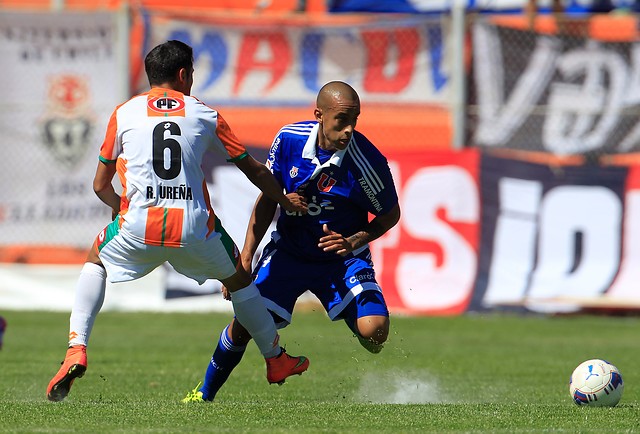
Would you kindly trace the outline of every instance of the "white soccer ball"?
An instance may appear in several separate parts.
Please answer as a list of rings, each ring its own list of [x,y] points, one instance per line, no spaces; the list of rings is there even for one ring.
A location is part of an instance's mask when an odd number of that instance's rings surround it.
[[[580,406],[601,406],[614,407],[620,400],[623,392],[624,386],[621,374],[617,368],[613,364],[601,359],[592,359],[584,362],[577,366],[571,375],[569,387],[571,397],[576,404]]]

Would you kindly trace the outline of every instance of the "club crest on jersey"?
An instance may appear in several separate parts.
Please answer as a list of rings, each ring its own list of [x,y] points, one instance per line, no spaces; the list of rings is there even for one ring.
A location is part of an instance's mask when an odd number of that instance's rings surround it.
[[[337,183],[337,180],[331,177],[324,173],[321,173],[320,177],[317,183],[317,187],[319,191],[325,192],[329,192],[333,186]]]
[[[148,116],[184,116],[185,102],[181,99],[173,97],[162,96],[160,97],[149,97],[147,103],[148,111]]]
[[[297,177],[299,169],[295,166],[292,166],[289,173],[290,177],[293,178]]]

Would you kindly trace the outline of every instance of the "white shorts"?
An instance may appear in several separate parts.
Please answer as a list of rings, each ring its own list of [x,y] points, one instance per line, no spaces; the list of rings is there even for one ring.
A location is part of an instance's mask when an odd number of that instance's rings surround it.
[[[134,238],[125,231],[120,229],[116,219],[99,234],[96,240],[95,247],[99,252],[99,256],[107,272],[108,280],[113,283],[135,280],[146,275],[165,262],[169,262],[178,272],[202,284],[208,279],[224,279],[233,275],[236,271],[236,265],[240,259],[238,249],[226,232],[220,226],[221,232],[213,232],[207,240],[182,247],[172,247],[148,245],[141,242]]]

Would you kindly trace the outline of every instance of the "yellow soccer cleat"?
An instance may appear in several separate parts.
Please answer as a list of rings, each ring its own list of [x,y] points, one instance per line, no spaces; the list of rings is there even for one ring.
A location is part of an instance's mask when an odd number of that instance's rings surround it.
[[[191,391],[187,393],[186,397],[182,399],[183,404],[184,403],[199,402],[204,402],[203,395],[203,394],[199,389],[201,383],[197,383],[199,384]]]

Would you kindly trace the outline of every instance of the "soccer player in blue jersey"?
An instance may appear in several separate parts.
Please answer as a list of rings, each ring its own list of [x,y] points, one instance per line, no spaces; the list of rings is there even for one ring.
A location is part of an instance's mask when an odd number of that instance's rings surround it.
[[[254,270],[255,282],[278,327],[284,328],[291,322],[294,305],[301,294],[309,290],[321,301],[331,320],[343,319],[365,348],[372,353],[380,352],[389,332],[389,313],[380,287],[376,281],[368,243],[384,234],[399,221],[400,213],[397,194],[387,160],[367,138],[355,129],[360,110],[359,96],[351,86],[343,82],[334,81],[326,84],[319,91],[314,121],[300,122],[283,126],[274,140],[266,163],[287,194],[296,193],[305,196],[308,204],[308,214],[282,211],[277,221],[277,227]],[[204,385],[198,385],[182,402],[211,401],[242,357],[251,336],[235,317],[223,331],[205,375]],[[261,193],[251,215],[241,256],[242,266],[249,271],[255,253],[276,212],[277,203]],[[375,216],[369,222],[369,214]]]

